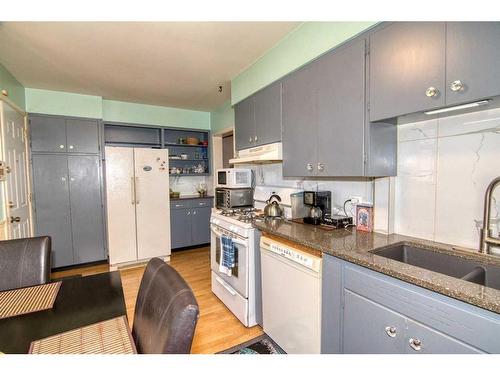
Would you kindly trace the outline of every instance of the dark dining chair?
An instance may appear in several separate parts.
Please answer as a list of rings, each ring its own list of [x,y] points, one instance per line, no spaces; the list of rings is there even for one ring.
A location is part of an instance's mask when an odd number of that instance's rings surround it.
[[[199,306],[190,287],[176,270],[158,258],[153,258],[148,263],[141,282],[136,303],[132,334],[138,353],[147,354],[189,354],[190,352],[195,329],[199,315]]]
[[[36,285],[43,284],[50,281],[51,259],[51,239],[47,236],[37,237],[9,240],[0,241],[0,290],[6,290]]]

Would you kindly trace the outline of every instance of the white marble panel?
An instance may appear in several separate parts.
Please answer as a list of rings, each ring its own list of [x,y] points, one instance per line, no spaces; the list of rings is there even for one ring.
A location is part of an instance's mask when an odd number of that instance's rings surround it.
[[[411,141],[416,140],[437,138],[438,119],[433,119],[431,120],[418,122],[401,125],[398,126],[398,138],[399,142]]]
[[[492,109],[454,116],[444,117],[439,119],[439,127],[438,136],[443,137],[472,134],[478,132],[482,133],[484,132],[489,133],[493,132],[500,133],[500,108]]]
[[[398,176],[395,182],[395,216],[394,229],[396,233],[428,239],[434,239],[435,192],[436,184],[436,151],[437,139],[421,139],[423,140],[399,142],[398,159]]]
[[[436,201],[436,241],[450,243],[466,247],[478,248],[479,234],[478,228],[482,225],[483,202],[485,189],[492,179],[500,175],[500,134],[490,131],[463,135],[445,136],[439,138]],[[443,122],[444,134],[453,134],[452,123],[450,118]],[[465,126],[463,121],[455,121],[458,132]],[[498,206],[491,211],[494,218],[498,218]],[[500,196],[500,192],[496,192],[496,197]],[[480,124],[488,122],[493,123],[493,121],[485,121]],[[440,124],[440,135],[442,129]],[[500,119],[495,122],[500,123]]]

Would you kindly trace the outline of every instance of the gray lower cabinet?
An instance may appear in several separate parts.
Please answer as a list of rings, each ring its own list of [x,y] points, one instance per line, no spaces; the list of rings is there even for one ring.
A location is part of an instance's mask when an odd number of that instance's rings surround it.
[[[52,267],[60,267],[106,259],[104,240],[104,233],[99,156],[56,154],[33,154],[33,178],[36,224],[36,235],[49,235],[52,240]]]
[[[447,22],[446,27],[446,82],[447,88],[446,101],[447,105],[452,105],[500,95],[500,71],[497,66],[500,59],[500,22]]]
[[[500,353],[500,315],[365,268],[325,254],[323,258],[322,312],[322,353],[350,353],[437,354]]]
[[[278,81],[261,90],[248,98],[235,105],[235,149],[239,150],[281,141],[282,121],[282,83]]]
[[[32,155],[35,207],[36,235],[47,235],[51,236],[52,242],[52,267],[59,267],[73,264],[73,252],[71,218],[69,191],[67,157],[64,155],[42,154],[37,155]]]
[[[94,119],[89,119],[60,116],[38,115],[30,115],[30,126],[31,148],[31,152],[68,153],[77,153],[96,154],[100,152],[99,143],[99,121]]]
[[[369,55],[370,65],[370,120],[375,121],[394,117],[405,114],[441,107],[445,105],[445,52],[445,22],[396,22],[376,32],[370,36],[370,51]],[[426,94],[427,90],[432,88],[436,89]]]
[[[213,204],[213,198],[200,199],[179,199],[171,201],[171,212],[170,216],[171,224],[171,247],[172,249],[205,244],[210,242],[210,217]]]
[[[70,202],[74,260],[75,264],[92,262],[105,259],[103,213],[102,209],[100,165],[99,156],[95,155],[69,155],[68,159]]]

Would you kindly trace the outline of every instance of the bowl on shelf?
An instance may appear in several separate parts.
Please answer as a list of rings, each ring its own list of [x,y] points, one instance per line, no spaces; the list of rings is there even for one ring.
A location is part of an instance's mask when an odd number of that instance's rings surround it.
[[[189,145],[198,145],[199,141],[199,139],[195,137],[187,137],[186,139],[186,143]]]
[[[180,192],[175,192],[171,191],[170,194],[170,198],[179,198],[180,196]]]

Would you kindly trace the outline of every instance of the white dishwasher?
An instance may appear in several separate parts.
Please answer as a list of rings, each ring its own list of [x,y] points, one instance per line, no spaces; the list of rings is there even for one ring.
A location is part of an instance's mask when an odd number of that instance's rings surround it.
[[[320,353],[321,347],[321,285],[322,263],[321,257],[310,254],[291,245],[262,236],[260,241],[262,288],[263,329],[284,351],[290,354],[315,354]]]

